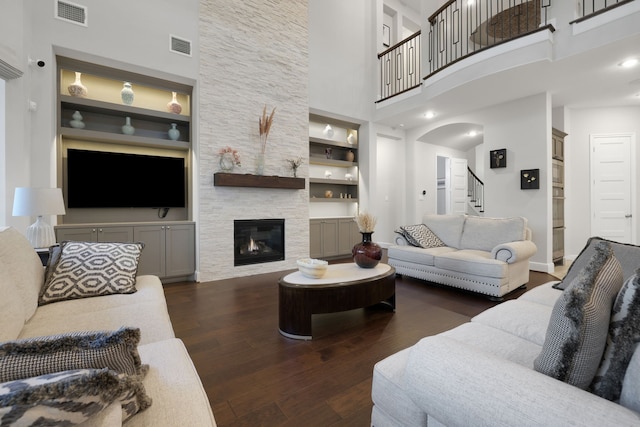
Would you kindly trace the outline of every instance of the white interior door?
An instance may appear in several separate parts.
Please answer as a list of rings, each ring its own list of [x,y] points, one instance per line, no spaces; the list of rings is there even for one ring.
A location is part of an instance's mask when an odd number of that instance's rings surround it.
[[[466,214],[467,212],[468,186],[467,171],[467,159],[455,158],[451,158],[450,166],[451,176],[451,214]]]
[[[632,166],[631,162],[634,134],[590,135],[591,161],[591,235],[625,243],[633,243],[633,195]]]

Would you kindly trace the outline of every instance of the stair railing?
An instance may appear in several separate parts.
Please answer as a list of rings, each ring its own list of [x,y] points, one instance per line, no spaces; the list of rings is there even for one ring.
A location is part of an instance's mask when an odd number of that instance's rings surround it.
[[[469,167],[467,167],[468,173],[468,197],[470,198],[470,202],[474,204],[473,205],[480,213],[484,213],[484,184],[474,173]]]
[[[400,94],[420,86],[422,77],[421,70],[421,30],[417,32],[384,51],[378,54],[381,82],[379,98],[379,102],[389,98]]]

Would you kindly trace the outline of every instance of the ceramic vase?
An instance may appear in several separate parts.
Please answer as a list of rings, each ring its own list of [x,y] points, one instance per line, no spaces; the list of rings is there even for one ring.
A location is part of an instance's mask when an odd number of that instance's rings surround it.
[[[134,92],[132,88],[132,86],[130,82],[124,82],[123,87],[121,91],[121,96],[122,102],[126,105],[132,105],[134,100]]]
[[[168,135],[169,139],[174,141],[178,140],[180,136],[180,132],[177,128],[177,124],[175,123],[171,123],[171,127],[168,131]]]
[[[177,100],[177,94],[176,92],[172,92],[172,99],[167,105],[167,107],[168,111],[176,114],[180,114],[182,110],[182,106],[181,105]]]
[[[75,111],[72,116],[72,120],[70,121],[70,125],[71,127],[79,129],[83,129],[85,126],[82,115],[79,111]]]
[[[87,87],[83,85],[81,81],[81,72],[75,72],[75,79],[74,83],[70,84],[68,87],[69,95],[77,97],[86,97],[88,93]]]
[[[262,152],[258,153],[258,154],[256,158],[256,163],[255,174],[258,175],[263,175],[264,173],[265,159],[265,154]]]
[[[346,161],[351,162],[353,162],[355,158],[355,155],[353,151],[349,150],[346,154]]]
[[[123,134],[129,135],[133,135],[135,132],[135,128],[131,125],[131,121],[130,117],[126,117],[125,121],[125,125],[123,125],[121,129]]]
[[[355,245],[352,250],[353,261],[361,268],[373,268],[378,264],[382,257],[382,250],[380,246],[372,241],[372,236],[373,232],[361,232],[362,238],[362,242]]]
[[[221,169],[221,170],[225,172],[230,172],[234,170],[235,164],[234,158],[232,153],[225,153],[220,156],[219,164]]]

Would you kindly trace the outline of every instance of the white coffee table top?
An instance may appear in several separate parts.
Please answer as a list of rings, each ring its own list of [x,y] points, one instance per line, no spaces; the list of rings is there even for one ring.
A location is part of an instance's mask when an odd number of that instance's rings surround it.
[[[315,279],[306,277],[298,271],[289,274],[281,279],[289,285],[324,285],[341,283],[357,281],[371,278],[388,272],[392,268],[388,265],[383,263],[379,263],[373,268],[360,268],[354,263],[341,263],[337,264],[332,264],[328,265],[325,275],[321,278]]]

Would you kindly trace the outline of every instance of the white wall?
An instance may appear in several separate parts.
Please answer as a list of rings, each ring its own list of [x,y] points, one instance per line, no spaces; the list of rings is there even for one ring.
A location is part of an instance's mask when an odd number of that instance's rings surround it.
[[[585,244],[590,235],[591,226],[590,219],[590,193],[591,189],[589,177],[590,165],[590,154],[589,147],[591,134],[622,133],[636,133],[636,145],[640,137],[640,107],[619,107],[617,108],[571,109],[567,113],[570,127],[565,130],[568,134],[565,145],[565,178],[566,182],[565,219],[566,228],[565,239],[565,253],[568,258],[575,258]],[[640,161],[640,150],[636,147],[636,158],[631,160],[636,166],[636,176],[632,178],[637,184],[640,179],[638,168]],[[636,196],[636,212],[640,212],[640,197]],[[640,233],[636,227],[636,242],[640,242]],[[637,217],[634,222],[639,223]]]

